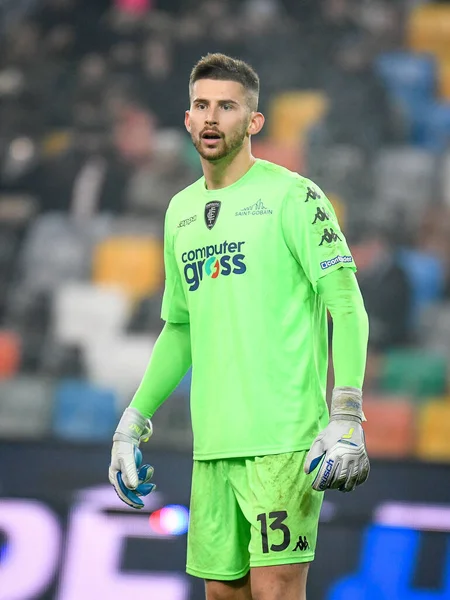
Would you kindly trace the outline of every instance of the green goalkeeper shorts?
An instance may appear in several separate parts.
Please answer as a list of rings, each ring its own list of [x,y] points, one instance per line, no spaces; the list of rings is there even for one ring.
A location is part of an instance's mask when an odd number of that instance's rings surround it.
[[[306,452],[302,451],[257,457],[224,459],[207,461],[194,461],[191,496],[186,573],[206,579],[231,580],[242,578],[253,567],[308,562],[314,559],[319,516],[324,494],[311,489],[312,477],[305,474],[303,470]]]

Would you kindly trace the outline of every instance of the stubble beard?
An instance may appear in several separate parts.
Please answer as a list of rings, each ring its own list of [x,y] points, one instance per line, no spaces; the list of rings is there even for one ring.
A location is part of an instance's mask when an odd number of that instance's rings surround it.
[[[202,138],[198,135],[191,135],[192,141],[197,151],[202,158],[211,162],[215,162],[230,156],[237,154],[242,147],[246,138],[247,124],[243,124],[239,131],[236,131],[228,140],[223,136],[217,148],[210,149],[203,146]]]

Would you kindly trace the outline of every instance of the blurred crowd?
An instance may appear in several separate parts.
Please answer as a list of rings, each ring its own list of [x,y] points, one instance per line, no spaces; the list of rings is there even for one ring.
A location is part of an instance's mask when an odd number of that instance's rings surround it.
[[[188,107],[187,80],[193,64],[208,51],[222,51],[249,61],[259,73],[262,81],[261,108],[265,112],[274,94],[289,89],[324,89],[333,99],[324,134],[333,142],[357,144],[368,152],[400,135],[380,83],[370,70],[370,62],[379,47],[393,47],[399,40],[399,11],[392,2],[360,3],[338,0],[298,2],[275,0],[203,0],[184,2],[53,0],[34,3],[26,16],[5,31],[1,39],[0,104],[0,157],[2,161],[2,191],[29,193],[37,198],[40,212],[63,210],[80,214],[99,211],[146,213],[152,216],[163,212],[171,195],[194,178],[199,168],[182,129],[184,111]],[[91,180],[91,195],[82,186],[85,179]]]
[[[208,52],[222,52],[247,60],[261,76],[261,109],[268,116],[268,126],[255,142],[255,155],[276,161],[312,178],[331,196],[359,267],[358,276],[371,322],[371,334],[367,390],[380,390],[385,355],[392,351],[420,352],[422,348],[445,364],[450,354],[450,117],[447,137],[431,138],[412,132],[410,118],[388,86],[379,62],[381,56],[405,52],[408,16],[423,2],[406,0],[84,0],[18,0],[0,32],[0,322],[4,333],[18,337],[17,373],[92,379],[81,345],[57,335],[55,299],[67,281],[88,284],[109,281],[96,272],[95,245],[115,237],[161,240],[164,214],[171,196],[200,176],[199,162],[182,123],[188,104],[188,77],[193,64]],[[160,254],[149,250],[149,263],[158,275],[132,299],[121,330],[127,333],[156,335],[161,326],[158,314],[162,284]],[[289,142],[281,131],[293,131],[297,108],[292,113],[286,98],[293,96],[296,108],[313,94],[320,94],[323,109],[312,118],[297,117],[309,126]],[[438,392],[447,393],[446,378]]]

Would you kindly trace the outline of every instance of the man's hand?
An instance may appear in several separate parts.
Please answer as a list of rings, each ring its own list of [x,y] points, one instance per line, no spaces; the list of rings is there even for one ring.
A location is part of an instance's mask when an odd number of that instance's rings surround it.
[[[150,420],[145,418],[137,409],[129,407],[123,413],[114,435],[109,472],[109,480],[121,500],[130,506],[137,509],[143,508],[144,504],[140,497],[145,496],[152,492],[156,486],[150,480],[153,474],[153,467],[147,464],[142,465],[142,454],[139,448],[140,441],[148,441],[152,433],[152,425]]]
[[[311,486],[318,491],[323,491],[327,489],[337,489],[344,492],[354,491],[355,487],[365,482],[369,476],[370,465],[365,446],[364,434],[361,423],[364,416],[362,412],[362,393],[354,388],[336,388],[333,392],[330,421],[328,425],[316,438],[306,458],[304,469],[306,473],[310,473],[320,466]]]

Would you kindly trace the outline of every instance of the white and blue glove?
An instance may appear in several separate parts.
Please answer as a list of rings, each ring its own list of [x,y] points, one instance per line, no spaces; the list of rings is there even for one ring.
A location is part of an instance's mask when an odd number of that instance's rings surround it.
[[[142,465],[142,454],[139,448],[140,442],[146,442],[152,434],[152,425],[150,420],[145,418],[136,408],[128,407],[124,412],[120,420],[114,435],[109,472],[109,480],[120,499],[128,505],[136,509],[144,508],[144,502],[140,499],[151,493],[156,488],[155,484],[150,483],[154,470],[152,466],[148,464]]]
[[[365,419],[362,409],[362,391],[356,388],[342,387],[333,390],[329,424],[316,438],[306,458],[304,470],[308,474],[312,472],[319,467],[311,487],[318,491],[324,491],[328,489],[337,489],[343,492],[350,492],[367,480],[370,470],[370,465],[365,445],[364,433],[361,423]]]

